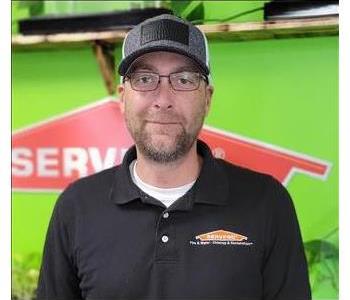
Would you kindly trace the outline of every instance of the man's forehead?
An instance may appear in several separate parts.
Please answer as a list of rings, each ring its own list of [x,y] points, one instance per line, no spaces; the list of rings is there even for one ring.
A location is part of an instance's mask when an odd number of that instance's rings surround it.
[[[131,65],[129,69],[131,71],[138,69],[143,69],[152,70],[156,71],[160,67],[164,66],[165,61],[168,67],[171,60],[173,63],[174,69],[178,70],[199,71],[198,65],[191,59],[186,56],[180,54],[168,52],[160,51],[156,51],[158,52],[153,52],[145,54],[136,59]]]

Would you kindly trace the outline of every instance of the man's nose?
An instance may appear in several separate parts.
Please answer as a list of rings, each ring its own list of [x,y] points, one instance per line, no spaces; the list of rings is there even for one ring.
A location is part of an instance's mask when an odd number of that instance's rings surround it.
[[[160,77],[154,101],[154,106],[158,109],[169,109],[173,107],[174,96],[174,92],[171,85],[169,77]]]

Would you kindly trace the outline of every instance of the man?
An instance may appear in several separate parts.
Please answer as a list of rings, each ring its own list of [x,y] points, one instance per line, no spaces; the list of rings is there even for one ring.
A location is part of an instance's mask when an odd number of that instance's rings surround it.
[[[122,111],[129,131],[136,144],[128,150],[121,165],[82,179],[69,186],[60,197],[54,209],[47,236],[38,288],[38,299],[197,299],[274,300],[306,300],[311,298],[306,264],[300,232],[292,202],[286,190],[272,177],[235,166],[213,157],[208,146],[197,138],[210,107],[213,91],[210,80],[209,57],[205,36],[194,26],[174,16],[163,15],[145,21],[129,32],[123,44],[123,58],[118,70],[123,79],[118,89]]]

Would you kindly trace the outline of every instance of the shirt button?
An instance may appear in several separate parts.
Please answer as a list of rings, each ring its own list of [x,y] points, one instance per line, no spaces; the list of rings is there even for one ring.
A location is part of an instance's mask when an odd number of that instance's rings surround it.
[[[169,213],[167,212],[166,212],[163,214],[163,218],[166,219],[169,217]]]
[[[169,239],[167,235],[163,235],[162,237],[162,241],[163,243],[167,243]]]

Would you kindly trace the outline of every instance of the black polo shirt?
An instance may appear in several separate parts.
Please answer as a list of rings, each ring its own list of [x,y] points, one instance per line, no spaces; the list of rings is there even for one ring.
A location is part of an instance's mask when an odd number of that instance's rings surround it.
[[[213,157],[207,145],[198,140],[197,151],[204,158],[200,175],[191,189],[168,208],[159,201],[145,194],[132,182],[128,165],[136,158],[136,150],[133,146],[126,154],[121,165],[79,180],[67,188],[59,198],[54,209],[47,234],[38,288],[38,299],[223,299],[246,300],[311,300],[306,261],[298,223],[291,199],[284,187],[270,176],[244,169]]]

